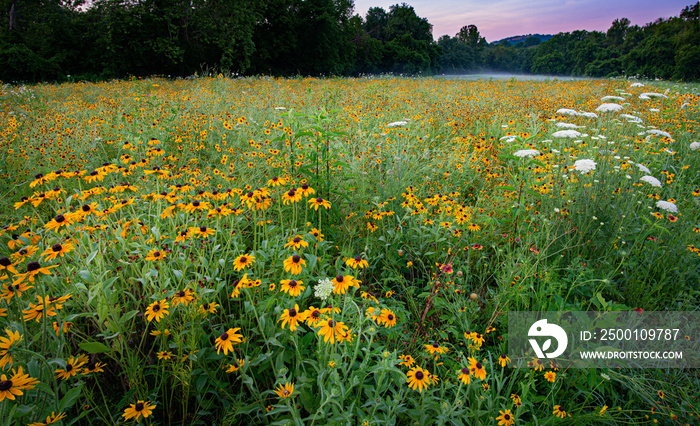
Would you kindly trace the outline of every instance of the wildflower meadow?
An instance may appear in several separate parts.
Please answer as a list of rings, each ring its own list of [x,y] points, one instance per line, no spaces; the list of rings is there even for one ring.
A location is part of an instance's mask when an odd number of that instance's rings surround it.
[[[436,78],[233,78],[215,75],[173,80],[159,78],[0,87],[0,423],[4,425],[93,424],[216,425],[259,424],[427,425],[696,424],[700,418],[698,370],[570,369],[540,362],[516,369],[508,355],[508,311],[697,311],[700,273],[700,96],[697,84],[624,80],[467,81]]]

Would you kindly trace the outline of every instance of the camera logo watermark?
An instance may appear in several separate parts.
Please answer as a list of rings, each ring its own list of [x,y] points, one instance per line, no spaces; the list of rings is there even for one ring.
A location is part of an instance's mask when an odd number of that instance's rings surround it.
[[[556,358],[562,355],[566,350],[568,343],[568,338],[565,330],[561,327],[555,324],[549,324],[546,318],[534,323],[529,329],[528,336],[530,337],[529,342],[536,354],[538,358]],[[532,337],[551,337],[545,341],[540,349],[537,339],[533,339]],[[552,337],[557,341],[556,351],[546,353],[544,352],[551,348],[552,344]]]
[[[565,311],[535,312],[513,311],[508,313],[508,357],[513,361],[510,366],[541,365],[541,359],[562,368],[700,368],[700,311],[687,312],[683,311],[638,312],[634,311]]]

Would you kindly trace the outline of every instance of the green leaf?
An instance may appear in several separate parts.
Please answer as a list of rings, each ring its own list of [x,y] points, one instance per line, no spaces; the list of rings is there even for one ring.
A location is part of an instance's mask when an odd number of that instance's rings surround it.
[[[101,343],[97,342],[86,342],[79,344],[79,347],[85,351],[92,354],[111,352],[112,350],[111,348]]]
[[[74,388],[68,391],[65,395],[61,400],[59,404],[59,408],[58,411],[61,412],[66,411],[72,407],[80,396],[81,395],[82,385]]]

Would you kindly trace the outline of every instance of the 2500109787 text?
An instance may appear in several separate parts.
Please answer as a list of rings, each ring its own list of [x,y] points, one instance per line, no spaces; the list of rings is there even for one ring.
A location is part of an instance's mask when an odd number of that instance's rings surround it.
[[[581,340],[590,340],[592,339],[600,341],[618,341],[627,340],[625,341],[660,340],[673,341],[677,340],[680,329],[672,329],[654,328],[648,329],[644,328],[638,329],[620,329],[610,328],[597,330],[593,332],[587,331],[583,331],[579,332]]]

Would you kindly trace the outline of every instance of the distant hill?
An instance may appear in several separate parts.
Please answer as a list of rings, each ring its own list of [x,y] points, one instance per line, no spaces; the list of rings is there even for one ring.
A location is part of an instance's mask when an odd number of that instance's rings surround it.
[[[555,35],[548,34],[544,35],[540,34],[529,34],[527,35],[523,35],[513,36],[489,43],[493,45],[504,43],[510,45],[514,45],[521,42],[525,43],[527,45],[534,45],[548,40]],[[535,38],[539,40],[538,42],[531,41],[529,42],[525,42],[530,38]]]

